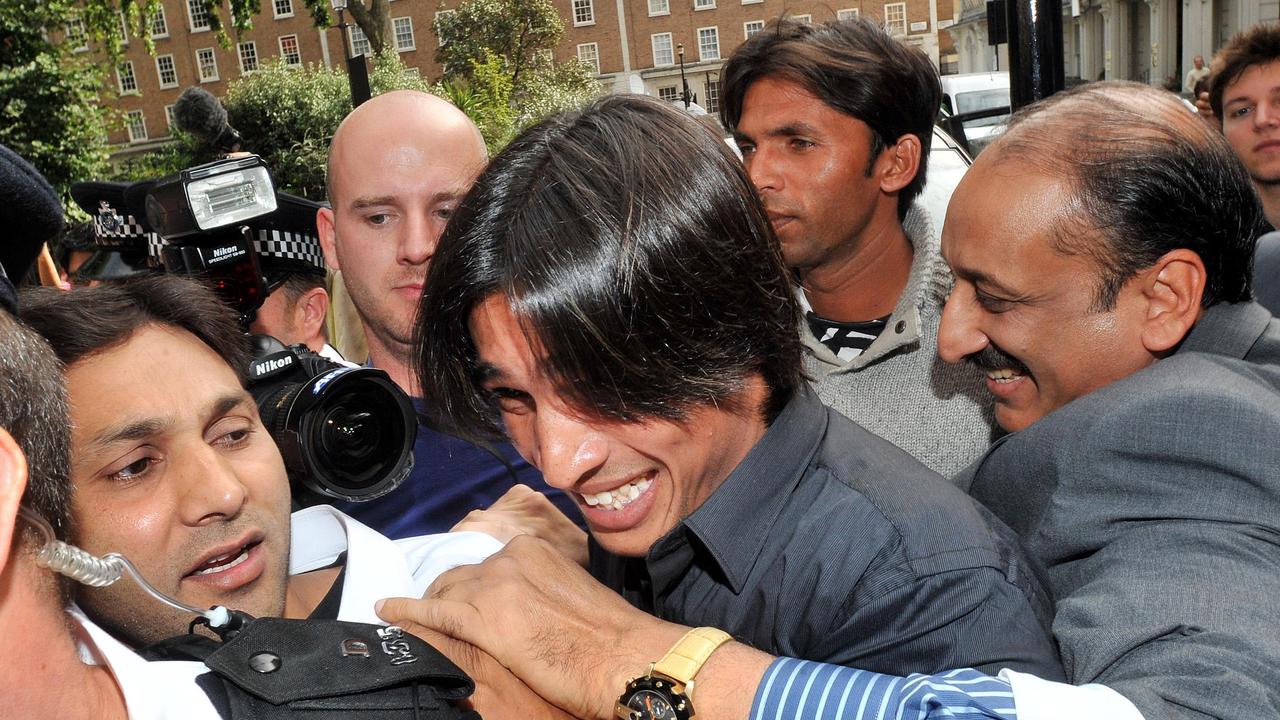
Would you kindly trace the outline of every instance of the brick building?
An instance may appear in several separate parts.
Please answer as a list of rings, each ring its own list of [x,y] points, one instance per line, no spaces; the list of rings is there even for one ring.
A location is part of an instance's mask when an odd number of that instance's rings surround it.
[[[724,59],[748,36],[763,29],[770,20],[787,15],[817,22],[857,15],[877,20],[939,61],[940,53],[945,64],[951,50],[949,33],[943,32],[941,49],[938,30],[950,26],[956,13],[952,2],[945,0],[940,18],[938,0],[830,0],[822,3],[811,0],[554,0],[565,23],[565,33],[554,55],[558,58],[578,57],[595,68],[606,91],[641,92],[675,101],[680,92],[680,50],[682,46],[685,76],[698,103],[713,114],[718,110],[720,74]],[[185,87],[198,85],[221,97],[228,82],[278,56],[299,66],[311,63],[342,66],[342,43],[338,28],[316,29],[301,0],[265,0],[251,30],[232,34],[232,48],[220,47],[197,0],[161,0],[162,11],[150,28],[155,54],[148,54],[134,32],[126,32],[127,45],[121,64],[111,78],[119,97],[109,100],[123,113],[125,124],[108,138],[118,147],[117,160],[152,148],[168,139],[172,107]],[[403,62],[429,78],[439,77],[434,17],[457,5],[458,0],[394,0],[390,4],[394,44]],[[354,54],[369,49],[363,34],[353,24],[349,38]],[[83,27],[73,23],[67,26],[67,42],[79,43],[85,52]]]

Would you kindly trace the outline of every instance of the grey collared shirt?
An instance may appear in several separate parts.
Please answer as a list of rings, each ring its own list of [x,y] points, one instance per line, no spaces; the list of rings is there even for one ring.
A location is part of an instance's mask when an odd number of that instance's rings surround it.
[[[693,626],[716,626],[748,644],[773,654],[846,665],[896,675],[970,667],[993,673],[1006,667],[1053,679],[1062,677],[1055,647],[1047,631],[1047,598],[1026,563],[1010,531],[959,491],[895,446],[875,436],[825,406],[806,388],[794,396],[760,441],[704,504],[655,544],[645,558],[620,558],[591,543],[592,574],[638,607],[667,620]]]

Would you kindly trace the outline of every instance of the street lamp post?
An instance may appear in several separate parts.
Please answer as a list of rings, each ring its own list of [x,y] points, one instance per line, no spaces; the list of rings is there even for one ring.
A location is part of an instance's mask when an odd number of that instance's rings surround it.
[[[692,100],[691,95],[685,74],[684,59],[684,53],[683,44],[677,44],[677,53],[679,60],[680,73],[682,86],[681,98],[687,111],[690,106]]]
[[[343,57],[345,63],[350,57],[350,52],[348,42],[347,31],[348,25],[344,19],[344,13],[348,5],[348,0],[331,0],[332,7],[338,13],[338,22],[337,27],[340,31],[343,49]]]
[[[342,41],[344,64],[345,64],[353,107],[357,107],[362,103],[370,98],[371,93],[369,85],[367,68],[363,55],[357,58],[352,58],[347,34],[349,26],[345,21],[344,13],[348,6],[348,0],[331,0],[331,5],[338,15],[338,22],[336,26],[340,31]]]

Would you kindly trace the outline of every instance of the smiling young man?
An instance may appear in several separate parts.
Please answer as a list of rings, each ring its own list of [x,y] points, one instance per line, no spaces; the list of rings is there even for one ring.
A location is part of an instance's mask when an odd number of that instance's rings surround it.
[[[949,478],[982,453],[993,439],[990,405],[977,372],[943,363],[936,355],[936,329],[952,278],[938,251],[938,237],[924,208],[916,200],[923,188],[941,91],[937,73],[924,53],[897,40],[873,22],[864,19],[815,25],[784,19],[740,45],[725,64],[722,121],[733,133],[747,170],[762,199],[788,265],[795,270],[806,318],[800,329],[806,351],[805,365],[821,400]]]
[[[290,488],[281,456],[243,383],[248,348],[230,310],[199,284],[171,275],[65,292],[37,290],[23,294],[23,319],[48,340],[65,367],[72,422],[73,542],[98,555],[115,550],[129,558],[158,590],[196,607],[224,605],[258,616],[325,617],[373,623],[373,603],[388,593],[421,592],[439,571],[458,563],[475,561],[499,547],[495,540],[473,533],[417,538],[393,542],[330,507],[317,505],[290,516]],[[88,614],[114,634],[138,648],[185,632],[191,615],[159,604],[131,582],[80,591],[76,599]]]
[[[1245,166],[1262,201],[1267,220],[1273,228],[1280,227],[1280,29],[1274,24],[1261,24],[1235,36],[1213,59],[1209,95],[1210,105],[1228,141]]]
[[[454,430],[472,437],[507,436],[550,482],[578,502],[591,529],[590,570],[597,580],[643,611],[680,623],[715,626],[756,647],[815,659],[904,671],[955,665],[1019,666],[1057,673],[1055,653],[1038,619],[1038,592],[1005,529],[989,521],[967,497],[901,450],[822,405],[802,379],[798,305],[767,217],[737,159],[702,126],[662,102],[612,95],[526,131],[496,158],[461,205],[440,241],[420,311],[418,365],[427,402]],[[525,651],[572,667],[572,647],[589,628],[570,624]]]

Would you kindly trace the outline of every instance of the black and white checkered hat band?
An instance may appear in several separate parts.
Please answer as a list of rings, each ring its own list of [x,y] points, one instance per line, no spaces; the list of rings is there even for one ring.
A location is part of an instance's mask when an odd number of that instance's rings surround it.
[[[144,240],[149,244],[159,240],[158,236],[145,230],[141,224],[131,215],[110,214],[106,215],[99,214],[92,218],[96,246],[110,248],[141,248]]]
[[[269,262],[273,260],[283,260],[306,264],[314,267],[320,271],[324,271],[326,267],[318,238],[311,234],[286,231],[259,229],[254,240],[256,250],[260,258]]]

